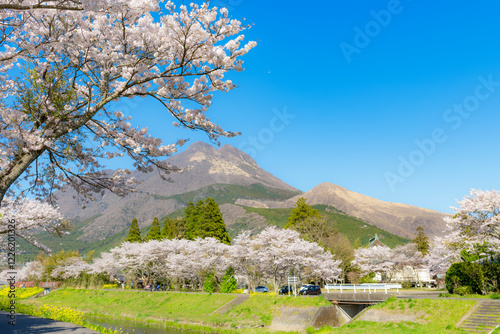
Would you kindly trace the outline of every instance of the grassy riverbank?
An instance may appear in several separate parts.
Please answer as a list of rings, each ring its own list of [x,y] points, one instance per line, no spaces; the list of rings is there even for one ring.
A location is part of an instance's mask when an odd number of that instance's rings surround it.
[[[394,298],[390,298],[386,302],[373,306],[366,310],[359,318],[348,325],[338,328],[323,328],[317,331],[310,329],[308,333],[322,334],[331,333],[353,334],[370,333],[388,334],[411,333],[419,334],[436,333],[464,333],[461,329],[455,327],[458,323],[478,301],[473,300],[427,299],[409,299],[403,300]]]
[[[202,331],[233,332],[237,329],[238,332],[263,333],[267,330],[252,327],[262,325],[266,326],[270,325],[275,311],[284,306],[303,307],[332,305],[321,297],[299,298],[258,294],[251,296],[248,300],[222,315],[215,311],[239,295],[164,292],[118,291],[89,290],[81,289],[62,289],[53,292],[43,297],[23,301],[24,304],[35,306],[47,305],[64,306],[83,312],[88,317],[107,319],[122,319],[133,320],[147,323],[175,328],[198,330]]]
[[[318,307],[331,304],[320,297],[302,297],[296,298],[284,296],[264,295],[253,295],[246,301],[224,314],[214,312],[239,295],[190,293],[126,291],[113,291],[74,289],[60,289],[40,298],[19,300],[18,304],[22,310],[40,310],[44,304],[60,308],[68,307],[82,313],[85,319],[97,319],[131,320],[149,324],[153,326],[167,327],[201,332],[228,333],[250,333],[261,334],[270,332],[265,328],[252,328],[261,325],[268,327],[271,323],[274,315],[282,306],[299,307]],[[309,329],[307,333],[430,333],[461,333],[455,326],[461,319],[478,301],[463,299],[457,300],[445,298],[441,299],[413,299],[399,300],[392,298],[387,301],[369,308],[362,316],[350,324],[339,328],[323,328],[319,330]]]

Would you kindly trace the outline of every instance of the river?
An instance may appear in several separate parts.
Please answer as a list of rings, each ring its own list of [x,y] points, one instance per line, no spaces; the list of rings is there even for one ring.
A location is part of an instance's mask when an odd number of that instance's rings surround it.
[[[125,333],[136,334],[178,334],[183,333],[182,331],[173,329],[168,329],[151,326],[151,327],[146,324],[131,321],[123,320],[111,320],[109,319],[103,320],[100,318],[89,318],[88,321],[98,325],[116,330],[121,330]]]

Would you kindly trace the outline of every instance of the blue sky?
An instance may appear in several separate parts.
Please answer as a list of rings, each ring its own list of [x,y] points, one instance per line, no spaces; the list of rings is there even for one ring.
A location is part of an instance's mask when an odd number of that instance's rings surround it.
[[[417,0],[385,1],[328,1],[314,2],[292,1],[230,0],[228,4],[232,16],[254,25],[246,32],[247,40],[256,40],[259,45],[244,57],[245,71],[228,76],[240,87],[228,93],[217,94],[207,116],[227,129],[241,131],[244,135],[221,141],[248,152],[261,167],[298,189],[306,191],[323,182],[331,182],[357,192],[387,201],[409,204],[445,212],[473,188],[487,190],[500,188],[500,134],[499,128],[500,89],[500,3],[492,1],[442,1],[436,2]],[[148,125],[152,133],[170,142],[178,138],[208,141],[206,135],[172,128],[170,119],[154,101],[137,100],[130,107],[135,125]]]

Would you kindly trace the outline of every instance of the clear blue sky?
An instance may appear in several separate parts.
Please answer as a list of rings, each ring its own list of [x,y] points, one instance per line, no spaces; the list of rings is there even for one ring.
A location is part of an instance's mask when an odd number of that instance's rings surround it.
[[[208,116],[227,129],[244,132],[242,136],[221,141],[240,148],[253,156],[260,166],[296,188],[306,191],[323,182],[331,182],[357,192],[387,201],[404,203],[446,212],[472,188],[500,190],[500,19],[500,1],[425,1],[421,0],[381,1],[289,1],[229,0],[231,15],[254,25],[247,33],[248,40],[256,40],[259,45],[244,57],[246,71],[229,75],[240,87],[228,93],[216,95]],[[180,137],[209,142],[205,134],[172,129],[172,119],[164,116],[160,106],[152,101],[134,100],[135,107],[131,108],[134,125],[146,125],[168,143]],[[284,120],[276,117],[277,113],[290,115]]]

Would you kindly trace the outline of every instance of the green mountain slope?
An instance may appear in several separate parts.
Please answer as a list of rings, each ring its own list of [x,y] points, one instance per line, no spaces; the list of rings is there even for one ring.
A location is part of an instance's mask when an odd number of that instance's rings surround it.
[[[362,246],[368,244],[370,238],[377,234],[382,242],[392,248],[396,246],[408,243],[411,240],[400,237],[357,218],[348,215],[341,211],[326,205],[313,205],[312,207],[318,210],[322,217],[326,219],[328,225],[332,226],[347,237],[352,244],[359,238]],[[256,208],[250,207],[243,207],[249,213],[253,212],[258,214],[266,219],[268,224],[283,227],[286,225],[288,217],[293,208],[279,209]],[[236,221],[231,230],[232,233],[241,227]]]

